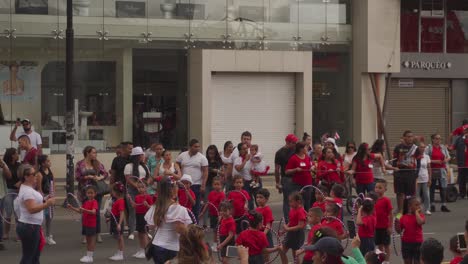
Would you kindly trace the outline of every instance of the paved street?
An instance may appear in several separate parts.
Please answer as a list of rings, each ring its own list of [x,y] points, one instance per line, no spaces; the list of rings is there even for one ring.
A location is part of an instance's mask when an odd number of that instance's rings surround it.
[[[73,214],[58,206],[54,223],[54,237],[58,244],[54,246],[46,246],[41,257],[41,262],[46,264],[79,263],[79,259],[86,252],[85,245],[81,244],[80,228],[80,223],[74,220]],[[445,259],[449,260],[452,256],[448,250],[448,242],[451,236],[464,230],[464,222],[468,217],[468,199],[449,204],[449,208],[453,211],[450,213],[445,213],[437,212],[431,216],[427,217],[427,223],[424,227],[425,237],[433,237],[439,239],[443,243],[446,248]],[[103,237],[104,243],[98,244],[95,254],[95,263],[111,263],[107,258],[113,254],[116,249],[116,242],[107,234]],[[11,241],[4,242],[8,250],[0,252],[1,263],[18,263],[20,258],[20,243]],[[125,263],[146,263],[146,260],[137,260],[130,257],[137,251],[137,240],[132,241],[126,240]],[[281,219],[281,197],[274,191],[271,200],[271,205],[276,219]],[[274,181],[272,177],[268,177],[264,184],[272,191]],[[393,254],[391,263],[403,263],[402,259]],[[212,236],[210,233],[206,235],[210,240]],[[400,248],[399,243],[397,243],[398,250]],[[104,230],[107,230],[107,226],[104,226]],[[236,261],[231,262],[236,264]]]

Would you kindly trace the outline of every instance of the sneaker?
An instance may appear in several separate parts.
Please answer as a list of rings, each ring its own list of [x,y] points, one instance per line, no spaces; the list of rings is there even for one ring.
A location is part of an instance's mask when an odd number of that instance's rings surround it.
[[[85,255],[87,256],[83,256],[80,260],[81,263],[93,263],[93,257],[92,257]]]
[[[134,234],[133,233],[129,235],[128,238],[130,240],[134,240]]]
[[[441,207],[441,211],[444,212],[452,212],[444,205],[442,206]]]
[[[84,235],[81,242],[82,244],[86,244],[87,243],[86,238]]]
[[[430,211],[432,212],[436,212],[436,209],[434,205],[431,205],[431,207]]]
[[[426,210],[425,214],[427,215],[431,215],[431,211],[430,210]]]
[[[212,252],[218,252],[218,250],[216,244],[212,245],[211,250],[212,248]]]
[[[305,228],[307,229],[305,230],[311,230],[311,227],[308,223]]]
[[[50,237],[47,237],[46,242],[48,245],[56,245],[56,241],[54,241],[52,236],[48,236]]]
[[[143,250],[140,250],[135,254],[132,256],[138,259],[142,259],[146,258],[145,253]]]
[[[98,243],[102,243],[103,242],[102,238],[100,234],[98,234],[96,240]]]
[[[120,261],[124,260],[123,255],[124,254],[116,253],[108,259],[115,261]]]

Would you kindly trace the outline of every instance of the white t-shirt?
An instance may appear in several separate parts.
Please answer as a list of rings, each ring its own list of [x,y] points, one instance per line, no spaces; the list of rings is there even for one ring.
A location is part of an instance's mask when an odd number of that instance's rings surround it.
[[[16,137],[18,138],[21,136],[26,135],[30,138],[31,144],[31,145],[37,149],[39,145],[42,145],[42,140],[40,134],[34,131],[31,132],[33,133],[28,134],[25,132],[23,131],[18,133],[17,132]]]
[[[235,161],[232,160],[233,154],[232,152],[231,155],[228,157],[227,158],[224,154],[224,152],[220,152],[220,156],[224,164],[231,164]]]
[[[247,161],[243,169],[239,171],[235,169],[235,168],[237,165],[241,165],[243,162],[242,157],[239,157],[235,160],[234,164],[234,172],[235,170],[234,176],[239,175],[241,175],[245,181],[250,181],[252,180],[252,176],[250,172],[252,165],[251,160]]]
[[[130,163],[126,165],[124,169],[124,175],[127,175],[136,176],[138,175],[133,175],[133,165],[134,164]],[[143,166],[141,165],[139,165],[138,168],[139,173],[138,177],[141,179],[147,178],[146,177],[146,172]]]
[[[182,153],[177,157],[176,162],[181,164],[182,175],[183,174],[187,174],[191,176],[193,181],[193,185],[201,185],[202,183],[202,168],[208,166],[208,161],[204,155],[200,153],[194,154],[196,155],[190,156],[190,155],[188,151]]]
[[[420,167],[419,174],[417,179],[417,183],[425,183],[429,181],[428,164],[430,164],[430,157],[426,154],[424,154],[423,159],[422,157]]]
[[[34,214],[30,214],[26,208],[24,202],[27,200],[33,200],[37,204],[43,204],[43,196],[38,192],[31,187],[26,185],[22,184],[20,188],[19,193],[17,199],[18,199],[20,216],[19,217],[19,221],[27,224],[42,225],[44,214],[42,211]]]
[[[178,204],[172,204],[168,209],[165,220],[158,228],[154,238],[151,244],[170,250],[175,251],[179,251],[179,235],[175,229],[175,222],[181,222],[186,225],[192,224],[192,220],[190,217],[186,208]],[[152,206],[148,211],[145,216],[146,223],[149,225],[154,225],[154,216],[155,206]]]

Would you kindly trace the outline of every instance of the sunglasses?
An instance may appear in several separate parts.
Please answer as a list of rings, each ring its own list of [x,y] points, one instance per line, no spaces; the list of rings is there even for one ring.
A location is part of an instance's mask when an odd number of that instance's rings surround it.
[[[349,146],[346,148],[351,149],[355,149],[355,146]]]

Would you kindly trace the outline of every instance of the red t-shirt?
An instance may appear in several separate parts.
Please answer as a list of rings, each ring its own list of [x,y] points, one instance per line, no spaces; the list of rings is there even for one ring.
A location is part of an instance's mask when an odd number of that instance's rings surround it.
[[[214,190],[210,192],[208,196],[208,201],[213,204],[212,206],[208,204],[209,215],[212,216],[218,216],[217,208],[219,211],[219,206],[221,202],[225,199],[225,195],[224,192],[220,191],[214,191]],[[214,205],[216,208],[213,207],[213,205]]]
[[[138,214],[146,214],[149,208],[144,204],[145,200],[148,204],[148,205],[152,205],[154,202],[153,203],[153,198],[151,195],[145,194],[137,194],[135,198],[135,204],[137,204],[135,208],[135,213]]]
[[[119,218],[122,211],[123,212],[125,209],[125,202],[123,198],[119,198],[113,203],[111,211],[113,215],[117,218]]]
[[[457,256],[453,258],[450,262],[450,264],[458,264],[463,261],[463,257],[459,256]]]
[[[381,229],[390,227],[390,221],[389,217],[392,213],[393,208],[390,200],[388,197],[382,196],[384,197],[379,198],[376,203],[375,206],[375,212],[377,223],[376,228],[377,228]]]
[[[341,219],[342,218],[343,204],[343,199],[335,197],[336,198],[331,198],[334,200],[331,202],[326,202],[329,203],[333,203],[338,205],[340,209],[339,208],[339,212],[337,218]]]
[[[327,203],[325,201],[321,202],[317,202],[317,201],[313,203],[312,207],[318,207],[323,211],[321,212],[325,212],[326,210],[326,205]]]
[[[180,189],[179,187],[178,194],[179,204],[187,208],[187,209],[192,210],[193,206],[190,202],[185,189]],[[189,190],[190,195],[195,201],[195,193],[191,190]]]
[[[243,246],[248,248],[249,250],[249,256],[260,255],[263,251],[269,244],[265,233],[258,230],[253,230],[249,229],[240,233],[236,240],[236,245],[243,245]]]
[[[297,155],[293,155],[289,160],[284,170],[288,170],[297,168],[301,168],[303,170],[302,171],[294,173],[292,176],[292,181],[297,184],[302,186],[311,185],[312,183],[312,176],[310,171],[311,167],[311,165],[310,158],[306,155],[304,159],[299,158]]]
[[[468,166],[468,138],[464,140],[465,144],[465,166]]]
[[[242,194],[237,191],[231,191],[228,195],[228,200],[232,200],[233,208],[233,215],[236,219],[237,218],[244,215],[245,213],[245,208],[244,208],[247,202],[245,199],[250,200],[250,196],[249,195],[245,190],[241,190]]]
[[[444,161],[445,158],[445,156],[442,151],[440,147],[437,147],[433,146],[432,148],[432,152],[431,159],[432,160]],[[444,168],[446,167],[445,162],[444,162],[441,164],[431,163],[431,168],[437,169]]]
[[[223,219],[222,219],[220,224],[219,231],[219,235],[222,236],[228,236],[230,231],[231,232],[235,235],[236,233],[236,225],[235,221],[233,217],[229,217],[231,218]],[[222,242],[221,240],[220,243]]]
[[[327,182],[328,183],[333,183],[335,182],[341,184],[345,181],[344,180],[341,173],[337,171],[338,167],[342,171],[342,167],[340,162],[335,160],[333,163],[329,163],[325,161],[321,161],[319,162],[317,170],[318,170],[317,175],[319,179],[319,180],[323,180]],[[331,171],[328,170],[333,170]]]
[[[32,166],[34,166],[36,165],[38,153],[37,149],[33,147],[26,153],[23,159],[22,164],[28,164]]]
[[[255,210],[261,214],[262,214],[263,218],[263,226],[260,231],[264,231],[267,224],[270,224],[271,227],[274,220],[271,208],[268,206],[264,206],[266,207],[257,207]]]
[[[288,227],[293,227],[298,225],[300,221],[304,221],[304,223],[307,219],[307,213],[303,207],[301,206],[297,208],[291,208],[289,214],[289,220]]]
[[[362,219],[363,224],[358,226],[358,233],[359,237],[364,238],[373,238],[375,233],[376,225],[376,217],[373,215],[369,215],[367,216],[363,216]]]
[[[467,127],[468,129],[468,124],[466,125],[464,125],[459,127],[455,129],[452,133],[453,136],[460,136],[464,134],[464,131]]]
[[[422,243],[423,241],[423,233],[422,226],[418,224],[416,219],[416,215],[412,214],[404,214],[400,219],[400,225],[403,232],[402,238],[401,238],[403,242],[412,243]],[[425,220],[425,218],[424,214],[420,214],[421,218]]]
[[[96,227],[97,223],[97,214],[99,214],[100,213],[98,209],[98,202],[95,200],[88,200],[83,203],[82,208],[88,210],[96,210],[96,214],[91,214],[87,212],[83,211],[83,218],[82,222],[83,226],[92,228]]]
[[[312,245],[312,240],[316,231],[317,231],[323,226],[320,224],[319,224],[312,226],[312,227],[308,235],[307,240],[307,245]],[[305,254],[303,260],[311,261],[314,255],[314,251],[305,251]]]
[[[344,234],[344,231],[343,226],[338,220],[332,219],[324,219],[321,224],[322,224],[322,226],[331,228],[335,230],[336,231],[338,236],[340,236]]]
[[[353,163],[356,164],[355,178],[357,184],[369,184],[373,182],[374,178],[372,169],[373,167],[372,162],[374,158],[375,160],[375,156],[372,152],[368,158],[362,161],[355,159],[353,159]]]

